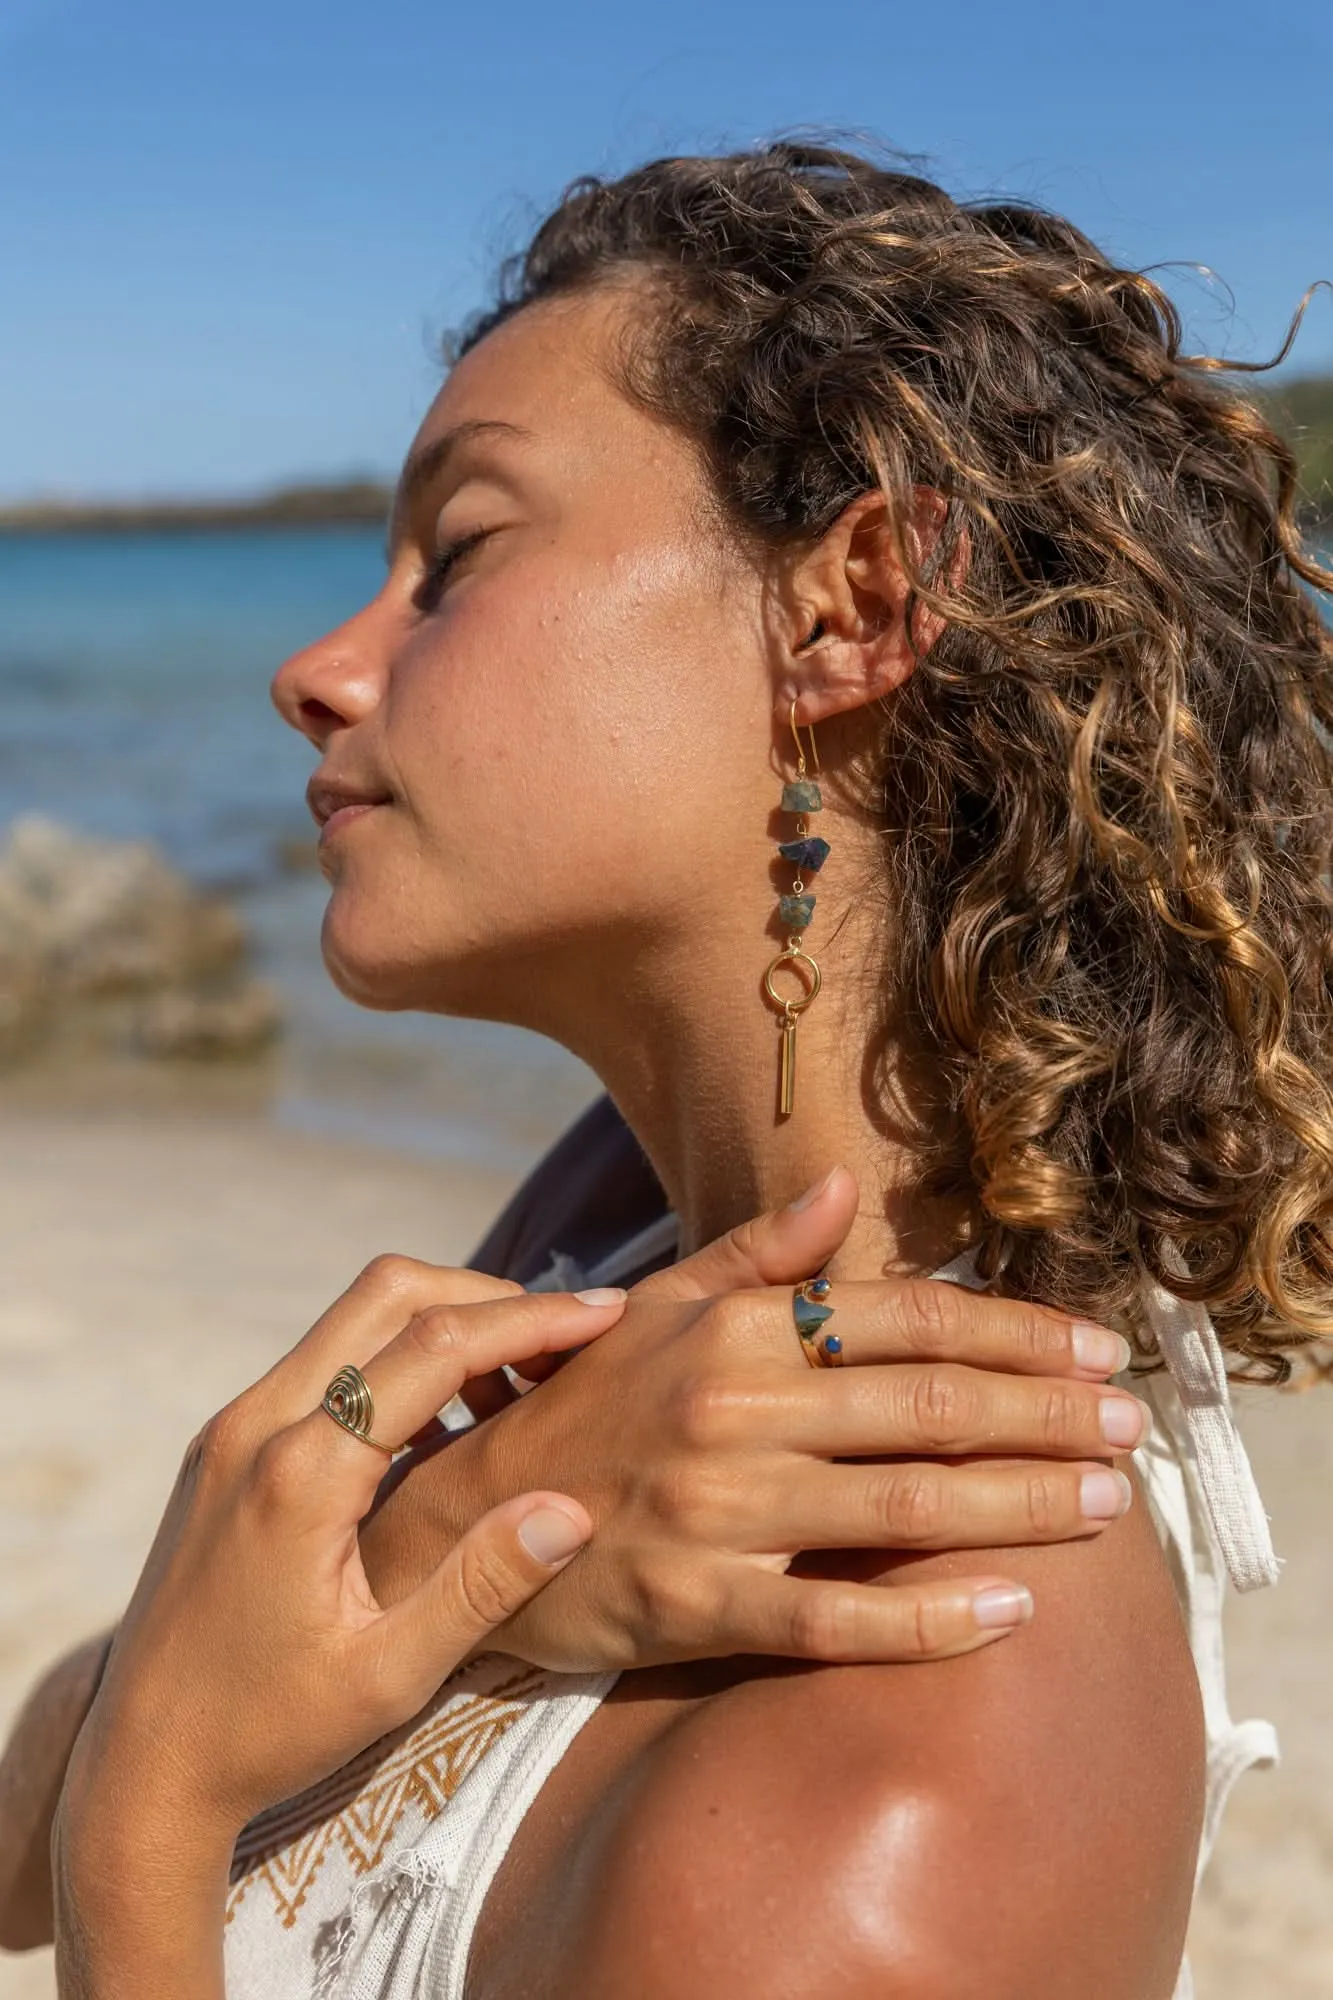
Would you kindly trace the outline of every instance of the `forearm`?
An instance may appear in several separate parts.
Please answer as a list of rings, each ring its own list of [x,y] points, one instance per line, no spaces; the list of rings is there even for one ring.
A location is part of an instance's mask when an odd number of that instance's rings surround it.
[[[53,1903],[50,1857],[53,1823],[71,1752],[95,1694],[112,1636],[104,1633],[64,1657],[40,1681],[17,1718],[0,1762],[0,1948],[21,1952],[50,1942],[53,1935]]]
[[[200,1837],[186,1818],[155,1836],[116,1816],[104,1822],[99,1810],[69,1816],[63,1806],[55,1838],[56,1981],[61,2000],[223,2000],[224,1990],[222,1942],[231,1838]]]

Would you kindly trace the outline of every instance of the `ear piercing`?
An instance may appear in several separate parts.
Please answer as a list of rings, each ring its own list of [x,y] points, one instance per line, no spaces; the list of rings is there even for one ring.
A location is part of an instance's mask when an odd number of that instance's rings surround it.
[[[765,996],[779,1016],[780,1042],[778,1109],[780,1118],[790,1116],[794,1106],[798,1019],[820,993],[823,978],[819,966],[802,945],[802,936],[813,918],[816,897],[806,891],[805,876],[818,874],[830,852],[829,842],[809,833],[808,816],[823,809],[820,783],[808,776],[805,749],[796,721],[796,699],[792,700],[789,724],[796,749],[796,775],[782,786],[781,811],[795,815],[794,838],[779,843],[778,854],[795,869],[790,891],[779,896],[779,916],[789,935],[783,950],[770,962],[763,979]],[[775,983],[778,976],[789,973],[798,981],[798,991],[784,998]],[[813,725],[806,725],[811,762],[816,773],[820,769]]]

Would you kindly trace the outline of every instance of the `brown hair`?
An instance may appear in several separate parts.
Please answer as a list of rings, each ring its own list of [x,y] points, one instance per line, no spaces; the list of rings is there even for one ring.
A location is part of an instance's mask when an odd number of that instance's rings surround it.
[[[650,281],[626,386],[702,442],[730,516],[771,542],[817,538],[859,492],[880,487],[902,524],[917,486],[947,500],[944,536],[923,563],[898,528],[899,552],[917,600],[944,620],[944,632],[883,711],[872,775],[895,911],[893,1018],[909,1023],[933,1083],[928,1182],[972,1199],[985,1260],[1007,1289],[1134,1325],[1141,1274],[1210,1306],[1225,1345],[1270,1378],[1286,1374],[1282,1351],[1333,1331],[1333,1048],[1329,863],[1333,818],[1333,649],[1311,592],[1333,586],[1298,537],[1293,455],[1255,410],[1222,385],[1223,362],[1183,353],[1178,313],[1156,283],[1114,264],[1064,219],[1015,203],[959,205],[937,186],[842,150],[786,143],[722,158],[662,159],[616,182],[579,181],[506,271],[498,306],[469,332],[468,345],[526,304],[625,274]]]

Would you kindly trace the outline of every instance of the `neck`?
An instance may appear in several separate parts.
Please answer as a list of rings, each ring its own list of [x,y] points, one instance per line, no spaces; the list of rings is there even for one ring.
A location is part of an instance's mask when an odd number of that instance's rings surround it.
[[[615,991],[614,1018],[584,1004],[573,1032],[566,1021],[559,1036],[596,1070],[644,1147],[681,1221],[683,1248],[694,1249],[762,1210],[783,1206],[839,1164],[852,1169],[862,1190],[858,1220],[833,1265],[834,1275],[864,1277],[932,1269],[955,1252],[959,1218],[930,1212],[911,1194],[915,1163],[910,1145],[884,1115],[885,1067],[872,1059],[873,1028],[884,1012],[879,983],[865,969],[881,964],[883,945],[850,910],[829,921],[825,946],[811,940],[824,972],[823,991],[798,1025],[794,1109],[789,1117],[778,1117],[779,1022],[759,994],[763,968],[778,946],[759,939],[753,965],[736,951],[735,938],[691,936],[687,949],[664,949],[630,981],[604,981],[602,992]]]

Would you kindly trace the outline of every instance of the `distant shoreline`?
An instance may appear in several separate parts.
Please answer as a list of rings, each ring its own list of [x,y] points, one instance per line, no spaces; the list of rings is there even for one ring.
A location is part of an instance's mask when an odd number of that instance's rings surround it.
[[[286,487],[265,495],[223,500],[174,500],[131,502],[50,501],[0,507],[0,535],[79,534],[206,531],[223,532],[250,529],[299,529],[312,527],[385,525],[393,495],[389,484],[371,480],[353,480],[335,484]]]

